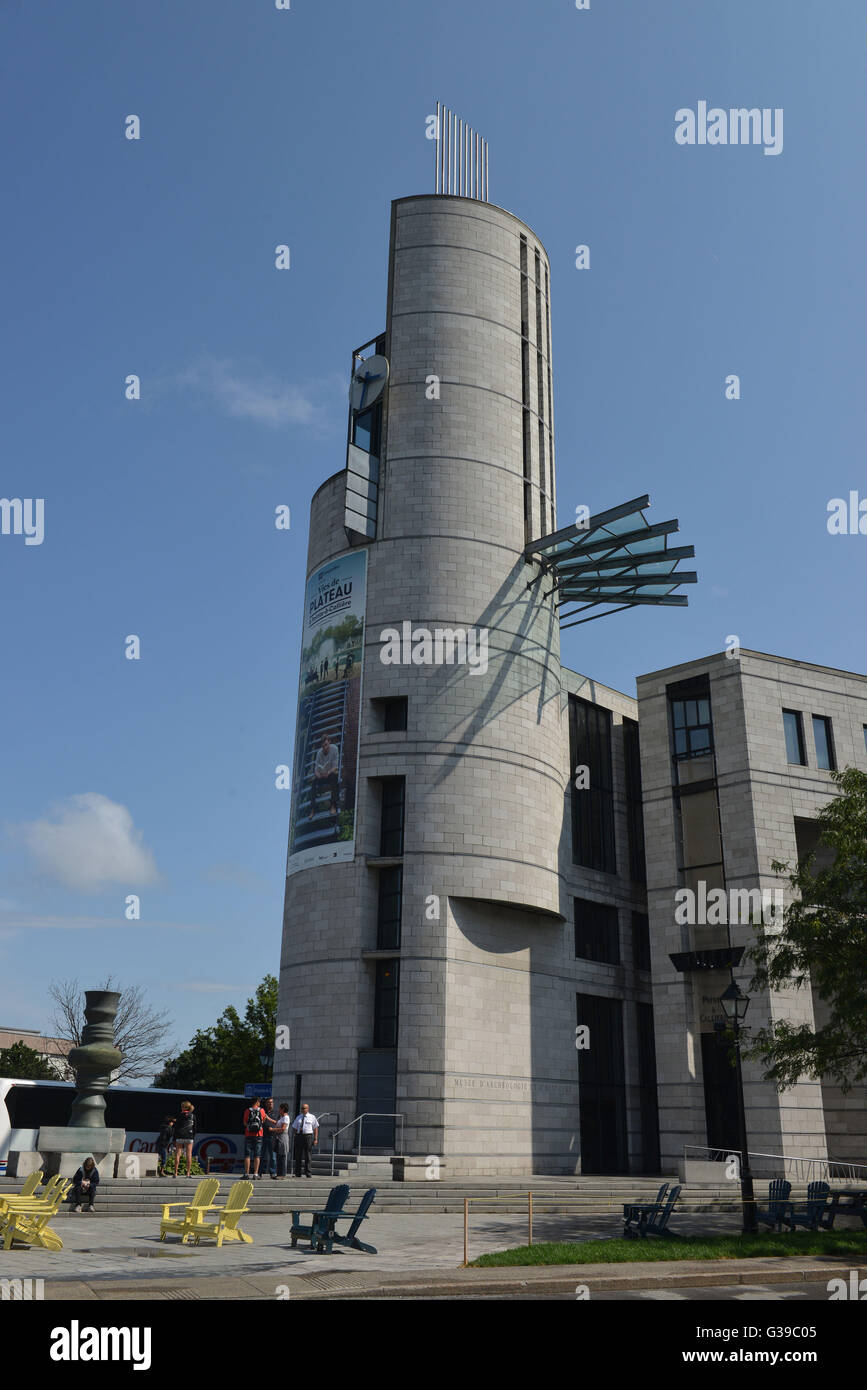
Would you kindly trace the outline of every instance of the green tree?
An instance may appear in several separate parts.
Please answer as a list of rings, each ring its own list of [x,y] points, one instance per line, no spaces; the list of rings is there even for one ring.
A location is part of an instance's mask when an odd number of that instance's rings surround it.
[[[34,1050],[19,1040],[7,1048],[0,1049],[0,1075],[11,1078],[32,1080],[57,1081],[61,1079],[56,1071]]]
[[[273,1052],[275,1044],[278,982],[274,975],[265,976],[252,998],[248,998],[243,1019],[232,1005],[228,1006],[210,1028],[197,1030],[186,1049],[166,1063],[154,1082],[155,1087],[174,1089],[213,1090],[239,1094],[247,1082],[265,1079],[259,1056],[264,1051]]]
[[[819,844],[834,852],[833,862],[817,869],[815,853],[800,861],[796,869],[775,860],[774,871],[787,876],[793,895],[778,933],[759,932],[757,945],[749,952],[757,969],[750,988],[813,988],[823,1002],[827,1015],[817,1027],[778,1021],[752,1035],[747,1055],[760,1059],[767,1066],[764,1075],[782,1090],[794,1085],[801,1077],[832,1080],[845,1091],[867,1075],[867,774],[851,767],[831,774],[840,792],[818,814]]]

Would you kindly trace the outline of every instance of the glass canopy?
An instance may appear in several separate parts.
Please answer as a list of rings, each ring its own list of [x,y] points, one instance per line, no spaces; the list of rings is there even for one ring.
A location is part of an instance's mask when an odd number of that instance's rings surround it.
[[[527,587],[549,576],[553,579],[562,628],[569,627],[637,605],[686,606],[688,596],[675,592],[681,584],[697,582],[697,573],[676,570],[680,560],[695,556],[693,546],[667,547],[668,536],[680,529],[677,519],[650,525],[643,513],[649,502],[649,495],[645,495],[528,543],[524,552],[525,560],[540,562],[541,572]],[[603,604],[605,609],[586,618],[577,615]]]

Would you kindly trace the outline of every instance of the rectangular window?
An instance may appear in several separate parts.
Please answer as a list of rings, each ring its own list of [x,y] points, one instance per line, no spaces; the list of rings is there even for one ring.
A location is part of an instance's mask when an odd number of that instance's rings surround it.
[[[382,412],[381,401],[355,416],[353,423],[352,443],[369,454],[379,457],[380,451],[381,422]]]
[[[634,882],[646,883],[646,869],[639,736],[639,727],[637,721],[624,717],[622,726],[623,733],[627,807],[627,821],[630,865],[630,877]]]
[[[612,874],[616,872],[611,741],[611,712],[570,694],[569,700],[570,744],[572,780],[573,862]],[[575,786],[575,772],[578,767],[587,767],[588,786],[579,790]]]
[[[806,765],[806,759],[804,743],[802,717],[800,712],[784,709],[782,713],[784,726],[787,760],[790,765]]]
[[[380,840],[380,856],[402,856],[404,847],[405,781],[403,777],[382,779],[381,835]]]
[[[397,1047],[398,998],[399,964],[398,960],[377,960],[376,972],[374,1008],[374,1037],[373,1044],[375,1048]]]
[[[379,870],[379,882],[377,928],[377,950],[399,949],[401,942],[402,882],[402,865]]]
[[[635,968],[648,971],[651,969],[651,961],[649,931],[649,916],[644,913],[633,911],[631,917],[632,933],[633,963]]]
[[[407,725],[408,701],[407,697],[396,697],[383,700],[384,732],[406,731]]]
[[[687,759],[709,755],[713,751],[712,732],[710,714],[710,701],[707,697],[691,699],[674,699],[670,700],[674,755],[676,759]]]
[[[817,757],[817,766],[824,770],[835,770],[836,764],[831,719],[813,714],[812,719],[813,731]]]
[[[616,907],[576,897],[573,901],[574,913],[575,954],[577,958],[615,965],[620,963],[618,916]]]
[[[867,725],[863,725],[863,731],[865,747],[865,751],[867,751]]]

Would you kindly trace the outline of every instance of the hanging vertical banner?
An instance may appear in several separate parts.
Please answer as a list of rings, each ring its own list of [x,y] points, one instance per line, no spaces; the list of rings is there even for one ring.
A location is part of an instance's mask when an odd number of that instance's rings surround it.
[[[315,865],[353,860],[354,853],[367,562],[367,550],[356,550],[319,568],[307,581],[297,710],[287,875]]]

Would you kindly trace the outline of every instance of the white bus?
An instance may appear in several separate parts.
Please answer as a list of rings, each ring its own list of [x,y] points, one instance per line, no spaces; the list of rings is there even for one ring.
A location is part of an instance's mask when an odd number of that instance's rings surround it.
[[[182,1100],[189,1099],[195,1108],[197,1131],[193,1151],[204,1169],[209,1159],[211,1172],[231,1171],[235,1160],[243,1157],[243,1113],[250,1102],[240,1095],[152,1088],[113,1088],[108,1091],[106,1099],[106,1124],[126,1131],[125,1149],[132,1152],[156,1152],[158,1132],[166,1115],[178,1117]],[[6,1174],[9,1150],[36,1150],[38,1132],[42,1125],[67,1125],[76,1088],[72,1083],[0,1078],[0,1174]]]

